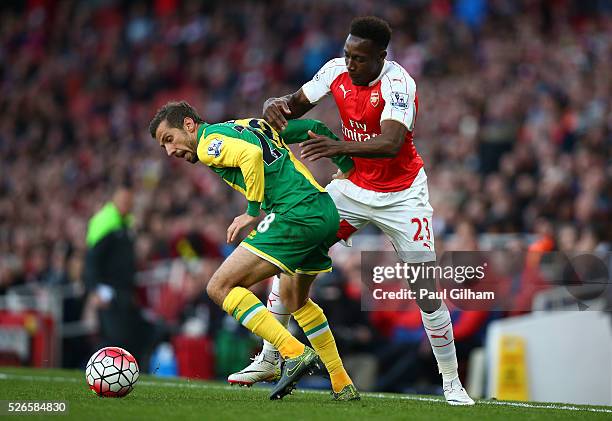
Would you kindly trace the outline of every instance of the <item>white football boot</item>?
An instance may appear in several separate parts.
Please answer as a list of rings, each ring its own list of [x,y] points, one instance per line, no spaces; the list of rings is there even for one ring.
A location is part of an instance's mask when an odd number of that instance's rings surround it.
[[[232,374],[228,378],[228,382],[232,385],[236,384],[242,386],[251,386],[256,383],[261,382],[272,382],[276,381],[280,378],[281,372],[280,356],[278,352],[261,352],[252,359],[252,363],[240,371]]]
[[[463,387],[458,376],[456,378],[443,384],[443,389],[446,400],[450,405],[474,405],[475,403],[473,399],[468,395],[466,391]]]

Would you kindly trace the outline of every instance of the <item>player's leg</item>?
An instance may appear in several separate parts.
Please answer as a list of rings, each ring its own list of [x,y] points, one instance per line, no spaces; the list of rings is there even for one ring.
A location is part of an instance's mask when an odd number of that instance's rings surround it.
[[[281,274],[273,278],[272,283],[267,302],[267,308],[282,325],[286,327],[288,326],[291,315],[283,303],[281,298],[280,289],[281,279],[290,277],[286,274],[281,273]],[[278,352],[270,342],[264,340],[262,351],[265,354],[271,354],[271,356],[278,356]]]
[[[346,389],[345,393],[349,394],[352,399],[341,399],[345,400],[352,400],[360,398],[349,376],[344,367],[337,348],[336,343],[326,317],[322,309],[309,298],[309,288],[317,275],[298,274],[292,278],[284,278],[281,282],[281,296],[288,309],[304,332],[314,349],[318,354],[330,375],[333,390],[335,397]]]
[[[299,205],[284,213],[273,215],[263,231],[259,227],[256,232],[252,232],[242,244],[254,253],[277,265],[297,280],[289,279],[287,275],[282,276],[284,283],[291,286],[291,295],[284,294],[283,300],[291,300],[292,308],[297,310],[306,302],[310,285],[317,273],[331,271],[331,260],[327,253],[331,245],[337,241],[336,235],[339,223],[339,216],[332,199],[326,194],[316,194],[302,201]],[[271,393],[271,398],[277,398],[290,391],[295,387],[296,381],[293,366],[297,370],[299,366],[295,361],[285,360],[280,380]],[[322,258],[310,264],[309,256],[316,256]],[[296,276],[296,272],[303,272],[311,277]],[[327,347],[323,351],[326,356]],[[285,307],[291,307],[284,302]],[[275,346],[275,342],[269,341]]]
[[[358,400],[360,397],[344,367],[337,348],[335,340],[326,317],[320,307],[308,298],[310,287],[317,274],[332,271],[332,262],[329,256],[329,248],[338,240],[339,214],[335,205],[330,196],[324,194],[315,205],[326,218],[313,220],[312,225],[317,224],[317,228],[313,235],[314,245],[310,250],[304,249],[304,254],[296,275],[287,282],[284,278],[281,284],[281,295],[286,306],[292,313],[293,317],[303,330],[325,365],[330,375],[334,400]],[[302,220],[309,221],[309,212],[306,208],[306,214],[296,216]]]
[[[388,236],[395,248],[399,257],[403,262],[420,266],[435,265],[435,251],[432,224],[433,211],[428,200],[427,183],[423,182],[403,192],[397,192],[398,197],[406,195],[391,206],[377,210],[373,222]],[[463,388],[459,379],[457,359],[450,313],[443,300],[426,297],[416,299],[421,311],[421,318],[440,372],[443,378],[443,386],[447,401],[452,405],[470,405],[474,403]],[[434,293],[437,289],[435,278],[429,278],[424,276],[417,279],[409,284],[412,290],[417,291],[426,290]]]
[[[207,292],[210,298],[244,326],[254,333],[273,344],[285,360],[285,365],[290,369],[286,375],[282,376],[279,382],[270,395],[270,399],[280,399],[291,392],[298,380],[313,369],[317,364],[318,359],[315,351],[300,342],[284,327],[277,321],[256,296],[247,289],[256,283],[280,272],[276,264],[283,265],[280,261],[273,263],[254,253],[255,251],[262,252],[252,248],[246,248],[244,241],[224,262],[212,277],[207,286]],[[273,259],[270,255],[266,257]]]
[[[280,272],[278,267],[242,247],[238,247],[223,263],[212,276],[206,288],[209,297],[229,314],[254,333],[272,343],[279,351],[284,358],[295,358],[304,352],[304,346],[287,331],[272,315],[255,295],[248,290],[250,286]]]
[[[350,236],[370,222],[364,215],[368,212],[364,205],[346,196],[342,191],[342,183],[349,183],[349,180],[335,180],[327,186],[326,190],[334,202],[340,217],[340,226],[336,233],[336,238],[346,245],[350,245]],[[228,382],[243,385],[251,385],[257,382],[274,380],[278,376],[280,364],[279,354],[272,344],[264,340],[262,352],[256,356],[250,364],[240,371],[232,374],[228,378]],[[282,325],[287,327],[291,316],[279,296],[278,298],[281,279],[289,276],[283,273],[279,277],[274,277],[267,303],[267,308]]]
[[[250,386],[257,382],[268,381],[272,382],[279,379],[281,371],[281,363],[280,354],[273,344],[263,339],[263,347],[261,352],[255,356],[250,364],[243,369],[228,376],[228,383],[246,386]],[[267,302],[267,310],[286,328],[288,325],[291,315],[282,302],[280,295],[280,287],[281,277],[289,277],[285,274],[281,274],[273,277],[272,285],[269,294]]]

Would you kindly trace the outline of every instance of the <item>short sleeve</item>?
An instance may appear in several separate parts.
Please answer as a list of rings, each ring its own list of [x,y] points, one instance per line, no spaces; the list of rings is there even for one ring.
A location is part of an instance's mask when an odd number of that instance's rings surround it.
[[[316,103],[328,94],[329,94],[331,85],[334,80],[338,75],[346,70],[346,66],[343,58],[337,58],[329,61],[319,70],[311,80],[302,86],[302,90],[310,102],[311,103]]]
[[[381,95],[386,104],[381,114],[381,122],[384,120],[395,120],[405,125],[409,131],[413,130],[416,117],[417,108],[416,103],[416,85],[414,81],[403,68],[396,64],[392,64],[397,68],[384,75],[381,81]]]

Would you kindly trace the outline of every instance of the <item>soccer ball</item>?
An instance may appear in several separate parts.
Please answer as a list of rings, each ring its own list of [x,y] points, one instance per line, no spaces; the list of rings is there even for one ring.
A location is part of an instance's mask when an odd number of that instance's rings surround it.
[[[104,397],[123,397],[130,393],[138,379],[139,375],[139,368],[136,359],[127,351],[119,347],[105,347],[95,352],[88,361],[86,368],[86,381],[92,391],[99,396]]]

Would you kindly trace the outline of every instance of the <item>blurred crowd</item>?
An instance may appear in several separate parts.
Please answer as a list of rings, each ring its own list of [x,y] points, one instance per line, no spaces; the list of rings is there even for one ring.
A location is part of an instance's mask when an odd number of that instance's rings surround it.
[[[264,99],[295,91],[330,58],[340,56],[351,18],[372,13],[389,20],[393,33],[388,57],[404,66],[416,81],[420,105],[414,139],[427,168],[437,250],[482,250],[481,234],[521,233],[511,247],[524,250],[607,251],[611,237],[612,53],[612,6],[604,1],[421,0],[417,1],[236,1],[230,3],[168,0],[142,1],[97,0],[92,2],[31,0],[1,2],[0,14],[0,294],[12,285],[80,283],[87,221],[109,199],[114,188],[128,182],[136,192],[134,208],[138,263],[142,270],[164,259],[201,257],[209,273],[234,247],[225,243],[225,229],[236,215],[244,212],[245,200],[205,168],[168,159],[147,132],[148,122],[158,107],[170,99],[187,99],[208,122],[260,115]],[[319,118],[339,134],[339,120],[331,99],[308,116]],[[322,185],[329,181],[334,170],[328,161],[308,165]],[[346,276],[355,272],[352,259],[340,259],[339,270]],[[194,298],[202,291],[195,286]]]

